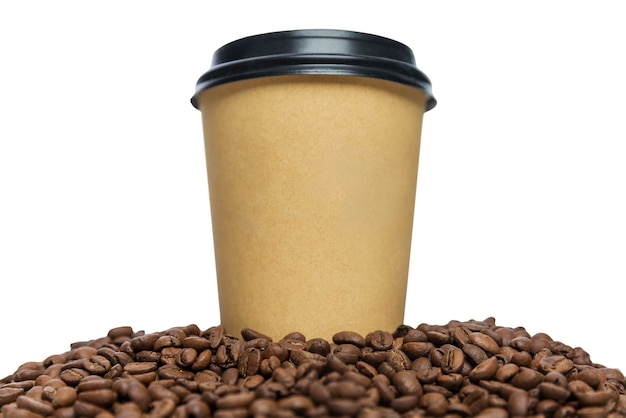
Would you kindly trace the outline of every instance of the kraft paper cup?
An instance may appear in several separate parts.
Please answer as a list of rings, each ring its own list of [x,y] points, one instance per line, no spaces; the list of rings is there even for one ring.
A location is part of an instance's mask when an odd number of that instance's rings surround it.
[[[402,43],[375,35],[339,30],[299,30],[256,35],[232,42],[215,51],[211,68],[198,80],[192,104],[201,111],[205,145],[221,322],[227,332],[238,336],[242,328],[252,328],[277,340],[296,330],[309,338],[322,337],[330,340],[334,333],[349,330],[364,334],[376,330],[392,331],[403,324],[423,114],[435,106],[429,79],[416,68],[412,51]]]

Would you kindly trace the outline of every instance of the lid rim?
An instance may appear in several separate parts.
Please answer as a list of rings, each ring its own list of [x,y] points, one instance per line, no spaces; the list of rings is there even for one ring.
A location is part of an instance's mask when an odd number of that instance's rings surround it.
[[[404,44],[392,39],[366,33],[338,30],[315,29],[311,30],[303,30],[273,32],[242,38],[231,42],[218,49],[214,54],[211,68],[198,79],[195,93],[191,100],[192,105],[198,109],[197,97],[202,91],[218,85],[251,78],[285,75],[305,74],[361,76],[391,81],[418,88],[426,92],[428,97],[426,111],[435,107],[436,101],[432,94],[430,79],[416,67],[412,50]]]

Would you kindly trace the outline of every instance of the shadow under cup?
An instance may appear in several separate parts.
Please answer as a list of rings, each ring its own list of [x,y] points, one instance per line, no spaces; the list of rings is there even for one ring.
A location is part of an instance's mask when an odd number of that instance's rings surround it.
[[[202,112],[221,322],[227,332],[236,336],[244,328],[252,328],[277,340],[295,330],[310,338],[321,337],[330,340],[334,333],[349,330],[365,334],[378,329],[390,331],[403,324],[423,113],[435,106],[428,78],[416,68],[411,49],[391,39],[356,32],[327,30],[299,30],[258,35],[233,42],[216,51],[211,69],[199,79],[192,104]]]

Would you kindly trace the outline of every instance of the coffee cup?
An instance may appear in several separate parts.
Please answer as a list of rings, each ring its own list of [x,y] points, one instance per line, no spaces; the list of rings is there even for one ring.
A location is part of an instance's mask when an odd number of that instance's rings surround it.
[[[296,329],[308,338],[332,338],[333,333],[348,330],[365,333],[375,330],[393,331],[403,323],[407,285],[423,114],[436,105],[429,78],[417,68],[412,50],[400,42],[376,35],[350,31],[322,29],[275,32],[246,37],[224,45],[215,52],[210,69],[199,78],[191,103],[201,111],[205,151],[221,322],[227,332],[237,336],[243,328],[251,328],[278,340]]]

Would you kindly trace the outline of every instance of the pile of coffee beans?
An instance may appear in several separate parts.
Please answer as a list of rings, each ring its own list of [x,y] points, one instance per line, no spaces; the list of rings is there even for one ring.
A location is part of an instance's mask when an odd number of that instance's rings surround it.
[[[195,325],[171,328],[161,332],[147,333],[124,326],[112,329],[103,338],[71,344],[69,351],[19,366],[15,373],[0,380],[0,403],[2,416],[7,418],[38,417],[225,417],[471,417],[626,417],[626,380],[619,370],[592,363],[588,352],[553,340],[545,333],[531,335],[522,327],[513,328],[497,326],[493,317],[481,321],[451,321],[445,325],[400,326],[394,332],[374,331],[364,336],[350,331],[336,333],[330,341],[318,338],[309,339],[295,331],[277,342],[252,329],[242,329],[241,338],[226,334],[220,325],[203,331]]]

